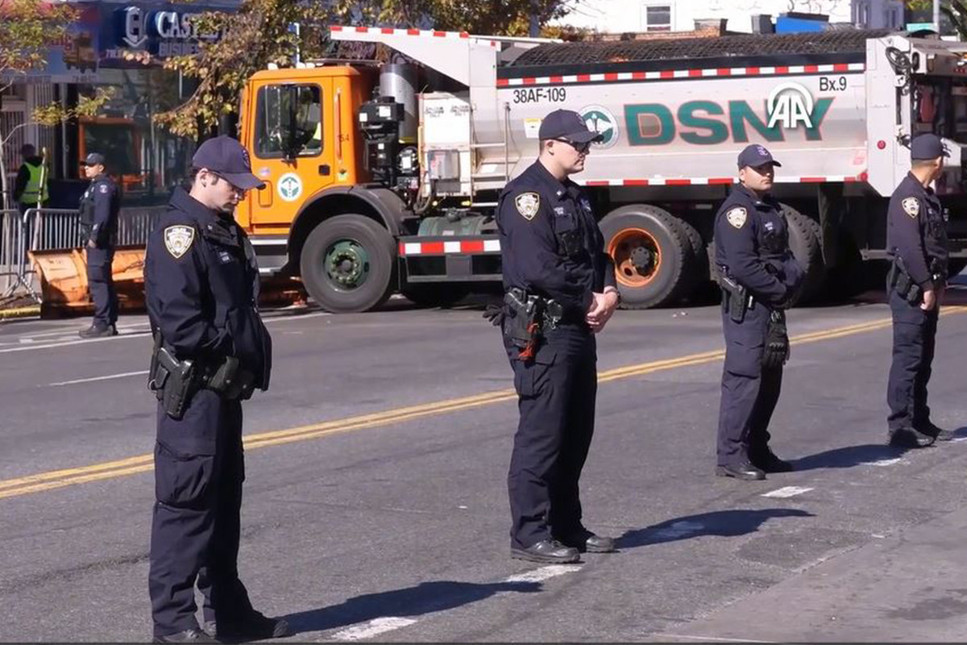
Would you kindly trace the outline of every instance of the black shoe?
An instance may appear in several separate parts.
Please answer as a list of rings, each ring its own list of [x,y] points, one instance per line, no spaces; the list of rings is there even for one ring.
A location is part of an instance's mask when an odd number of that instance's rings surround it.
[[[765,473],[755,466],[748,462],[743,463],[734,465],[718,465],[716,468],[716,476],[725,477],[731,477],[743,480],[765,480]]]
[[[917,431],[924,435],[931,437],[937,441],[944,442],[950,441],[957,437],[953,431],[946,430],[939,427],[928,420],[926,423],[917,425]]]
[[[528,548],[523,548],[511,546],[511,558],[543,563],[572,563],[580,561],[580,552],[575,548],[567,546],[553,539],[541,540]]]
[[[610,553],[616,550],[615,540],[611,537],[599,536],[584,528],[583,530],[561,537],[559,540],[563,545],[577,549],[581,553],[587,552],[594,553]]]
[[[159,636],[154,636],[152,643],[215,643],[219,642],[202,630],[196,629],[188,629],[183,631],[172,634]]]
[[[918,431],[912,428],[901,428],[889,433],[888,445],[892,447],[905,448],[921,448],[929,446],[935,441],[935,438]]]
[[[210,621],[205,623],[205,629],[219,640],[230,639],[258,640],[284,637],[289,635],[289,626],[286,620],[279,618],[269,618],[257,611],[253,610],[240,619]]]
[[[752,465],[766,473],[778,473],[791,472],[796,469],[791,463],[780,458],[770,451],[765,457],[755,457],[750,460]]]
[[[112,325],[108,326],[101,326],[92,324],[89,328],[78,332],[79,337],[87,339],[92,338],[110,337],[118,335],[116,327]]]

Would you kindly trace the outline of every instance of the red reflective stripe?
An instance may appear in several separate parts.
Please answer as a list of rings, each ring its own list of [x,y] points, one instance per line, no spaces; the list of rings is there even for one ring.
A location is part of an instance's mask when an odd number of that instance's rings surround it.
[[[731,74],[731,69],[729,68],[717,68],[716,72],[718,76],[730,76]]]
[[[577,75],[577,81],[580,82],[588,82],[591,80],[590,75],[586,74],[581,74]]]
[[[407,35],[416,36],[420,35],[420,30],[413,28],[411,28],[406,30]]]
[[[405,250],[405,243],[401,242],[400,241],[398,251],[400,256],[406,255]]]
[[[525,78],[523,79],[522,79],[524,84],[527,85],[531,85],[536,84],[536,78]]]
[[[604,78],[605,76],[605,80],[612,81],[618,80],[618,74],[616,73],[605,73]]]
[[[805,72],[810,73],[814,73],[818,72],[818,65],[806,65],[804,69]]]
[[[469,33],[467,32],[460,32],[459,35],[460,38],[469,38]]]
[[[331,25],[330,30],[334,32],[339,32],[343,31],[343,27],[341,26],[332,26]]]
[[[587,181],[585,185],[590,187],[609,186],[610,182],[607,180],[593,180],[591,181]]]
[[[368,32],[368,28],[364,27],[356,27],[355,30],[358,33],[366,33]]]
[[[649,185],[649,180],[645,179],[627,179],[622,182],[624,186],[645,186]]]
[[[822,183],[828,180],[824,177],[800,177],[800,183]]]
[[[727,178],[711,178],[707,181],[710,185],[733,184],[733,179],[729,177]]]
[[[469,240],[461,242],[460,249],[462,253],[479,253],[484,251],[484,240]]]
[[[550,82],[555,83],[562,83],[563,81],[563,76],[551,76],[550,78]]]
[[[659,74],[660,78],[665,79],[673,78],[674,76],[674,72],[672,71],[667,70],[665,71],[660,71]]]
[[[444,242],[422,242],[421,245],[421,254],[444,254]]]
[[[701,77],[703,74],[703,70],[699,69],[693,69],[688,71],[688,76],[691,77]]]
[[[668,179],[665,181],[666,185],[672,186],[691,185],[692,181],[691,179]]]
[[[497,79],[497,86],[499,87],[508,86],[509,84],[509,80],[507,79]]]
[[[436,30],[431,33],[435,37],[446,37],[447,33],[448,32],[442,31],[436,31]]]
[[[758,67],[747,67],[745,72],[749,75],[759,75],[760,73],[760,68]]]
[[[385,28],[385,27],[380,29],[381,34],[386,34],[390,35],[394,34],[395,30],[396,29],[390,28]]]
[[[646,73],[644,72],[633,72],[632,75],[632,79],[635,80],[642,80],[646,79]]]
[[[788,74],[789,72],[789,67],[787,66],[780,66],[776,67],[776,73],[779,74]]]

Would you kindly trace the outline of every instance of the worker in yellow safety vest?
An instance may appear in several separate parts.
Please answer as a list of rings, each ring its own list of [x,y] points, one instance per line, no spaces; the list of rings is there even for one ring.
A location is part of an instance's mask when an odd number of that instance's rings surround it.
[[[23,145],[21,152],[23,161],[15,181],[14,190],[14,198],[19,208],[22,213],[31,208],[46,207],[49,199],[48,188],[48,174],[44,166],[43,158],[37,154],[34,145],[28,143]]]

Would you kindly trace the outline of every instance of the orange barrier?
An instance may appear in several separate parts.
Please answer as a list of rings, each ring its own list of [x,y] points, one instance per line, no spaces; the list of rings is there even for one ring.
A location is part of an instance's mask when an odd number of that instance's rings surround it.
[[[93,307],[88,286],[85,254],[80,247],[62,250],[41,250],[29,251],[28,255],[35,268],[41,287],[41,318],[59,317],[64,315],[92,313]],[[145,246],[121,246],[116,249],[112,265],[112,274],[118,297],[120,310],[143,310],[145,306],[143,272],[145,252]],[[301,282],[292,278],[273,277],[262,279],[259,304],[279,306],[306,302],[306,292]]]

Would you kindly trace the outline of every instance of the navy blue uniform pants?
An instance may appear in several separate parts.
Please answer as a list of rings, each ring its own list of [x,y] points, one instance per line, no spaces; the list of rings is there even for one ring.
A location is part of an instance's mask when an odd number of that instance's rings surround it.
[[[508,347],[518,399],[519,419],[508,475],[508,487],[512,519],[511,540],[513,546],[527,548],[542,540],[570,535],[582,529],[582,513],[579,495],[579,478],[587,457],[593,433],[597,382],[595,338],[585,326],[563,326],[549,332],[535,359],[526,363],[516,358],[517,348]]]
[[[204,621],[230,620],[252,609],[248,594],[238,577],[237,562],[240,533],[240,513],[244,475],[242,444],[242,413],[240,401],[225,401],[209,389],[195,393],[182,420],[170,419],[159,406],[155,466],[156,498],[153,515],[150,554],[149,590],[151,600],[155,635],[160,636],[198,628],[194,590],[196,582],[205,599]]]
[[[89,288],[94,305],[94,324],[99,327],[107,327],[115,324],[118,316],[118,302],[112,275],[112,265],[114,254],[114,248],[87,248],[87,271]]]
[[[723,312],[723,327],[726,344],[726,357],[723,371],[717,445],[718,465],[738,465],[750,459],[764,458],[769,452],[768,443],[771,437],[768,426],[780,395],[783,368],[763,368],[762,359],[769,320],[770,310],[758,302],[745,315],[743,322],[735,323],[728,314]]]
[[[920,309],[919,304],[911,305],[891,289],[889,299],[892,313],[893,331],[893,347],[887,394],[889,408],[888,425],[890,432],[903,428],[920,428],[929,421],[930,412],[927,402],[927,387],[931,374],[935,348],[935,340],[939,312],[937,308],[929,312]]]

